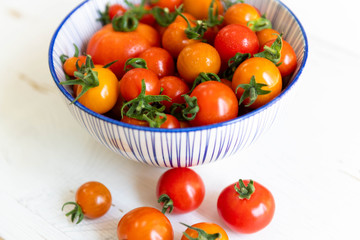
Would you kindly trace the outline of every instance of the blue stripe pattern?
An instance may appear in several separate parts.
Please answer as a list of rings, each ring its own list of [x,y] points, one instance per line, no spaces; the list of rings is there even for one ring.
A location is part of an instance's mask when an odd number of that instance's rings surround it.
[[[308,51],[307,37],[304,30],[296,16],[282,2],[275,0],[256,0],[244,1],[255,6],[271,20],[275,29],[284,34],[284,39],[290,43],[297,55],[298,65],[296,71],[291,78],[284,79],[285,87],[280,95],[268,104],[236,119],[222,123],[200,127],[180,129],[154,129],[126,124],[96,113],[88,109],[79,103],[70,104],[73,92],[71,87],[59,85],[59,81],[66,81],[59,58],[61,54],[73,55],[74,50],[73,42],[84,52],[88,40],[102,26],[95,20],[98,16],[98,10],[103,10],[108,0],[87,0],[74,9],[64,20],[57,29],[50,44],[49,53],[49,67],[55,83],[63,95],[67,106],[72,114],[79,123],[83,127],[99,142],[122,157],[134,160],[140,163],[158,167],[186,167],[207,164],[234,154],[258,139],[266,130],[270,128],[280,113],[284,112],[294,94],[293,90],[306,63]],[[114,0],[109,3],[124,3]]]

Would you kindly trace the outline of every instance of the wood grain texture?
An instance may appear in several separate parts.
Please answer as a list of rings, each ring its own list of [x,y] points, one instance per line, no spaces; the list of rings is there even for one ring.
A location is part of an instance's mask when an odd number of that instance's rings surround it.
[[[144,206],[159,207],[156,201],[155,190],[157,179],[166,169],[145,166],[122,158],[108,150],[90,137],[88,133],[77,124],[68,111],[51,79],[47,64],[47,51],[53,31],[67,13],[81,1],[60,0],[46,1],[19,1],[1,0],[0,5],[0,22],[4,23],[0,47],[0,70],[4,75],[0,80],[0,240],[39,239],[64,240],[116,240],[116,226],[122,216],[135,207]],[[276,203],[276,211],[272,223],[264,230],[252,235],[239,235],[224,227],[231,239],[258,240],[348,239],[355,240],[359,237],[360,193],[360,160],[359,156],[360,130],[359,102],[357,91],[360,87],[358,75],[360,52],[353,44],[344,44],[333,32],[334,28],[353,42],[360,42],[359,34],[350,25],[336,19],[342,18],[349,22],[356,16],[355,8],[339,11],[353,4],[350,0],[343,1],[340,6],[324,0],[316,1],[283,0],[285,4],[292,9],[303,24],[308,35],[310,53],[307,65],[299,83],[296,97],[286,115],[253,145],[234,156],[208,165],[192,168],[202,176],[206,186],[205,200],[198,210],[189,214],[168,216],[175,230],[175,239],[179,239],[185,229],[179,222],[191,224],[202,221],[210,221],[224,226],[216,211],[217,197],[223,188],[241,178],[253,178],[273,191]],[[113,194],[113,205],[105,216],[96,220],[86,220],[78,225],[71,223],[60,209],[64,202],[74,200],[74,193],[81,184],[94,179],[105,184]],[[327,24],[320,24],[325,16]]]

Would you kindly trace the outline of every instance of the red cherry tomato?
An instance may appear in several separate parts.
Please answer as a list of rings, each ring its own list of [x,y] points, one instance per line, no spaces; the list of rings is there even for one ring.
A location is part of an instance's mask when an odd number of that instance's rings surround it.
[[[154,208],[150,207],[140,207],[130,211],[124,215],[121,219],[118,224],[117,230],[118,240],[124,240],[126,239],[131,240],[173,240],[174,234],[172,226],[170,222],[166,216],[158,210]]]
[[[252,185],[249,180],[243,180],[244,185],[240,186],[242,180],[225,188],[220,194],[217,203],[218,212],[220,216],[231,229],[240,233],[254,233],[266,227],[271,221],[273,217],[275,209],[275,202],[273,196],[269,190],[257,182],[253,181],[254,192],[250,194],[253,190],[251,186]],[[236,185],[236,188],[233,186]]]
[[[244,53],[249,53],[252,55],[259,51],[259,42],[257,37],[255,33],[247,27],[239,24],[230,24],[221,29],[218,33],[215,39],[214,45],[217,51],[218,51],[223,62],[227,63],[230,58],[234,57],[237,52]]]
[[[122,122],[134,125],[140,126],[149,127],[149,123],[146,121],[140,120],[126,116],[127,115],[124,115],[121,120],[121,122]]]
[[[116,75],[120,79],[124,74],[124,66],[127,59],[136,57],[142,52],[151,47],[149,41],[144,38],[141,34],[135,31],[131,32],[122,32],[114,30],[111,24],[106,25],[92,36],[88,44],[86,53],[91,56],[95,64],[100,64],[105,65],[116,60],[118,61],[110,66],[110,68]]]
[[[178,128],[182,127],[180,125],[180,123],[177,118],[172,115],[168,114],[166,114],[167,119],[166,120],[163,124],[161,124],[160,128],[169,129]]]
[[[114,4],[109,7],[109,17],[111,21],[115,16],[122,16],[127,10],[126,8],[119,4]]]
[[[190,90],[187,84],[182,80],[178,77],[174,76],[167,76],[160,79],[161,87],[163,88],[162,95],[166,95],[170,97],[171,98],[171,102],[167,101],[163,101],[162,104],[166,106],[166,110],[169,111],[171,107],[172,104],[176,103],[180,104],[185,103],[184,99],[181,95],[188,93]]]
[[[174,213],[186,213],[194,210],[198,208],[202,202],[204,198],[205,194],[205,187],[203,182],[200,176],[194,171],[188,168],[174,168],[164,172],[158,181],[156,191],[159,200],[165,200],[162,202],[164,209],[163,207],[163,212],[166,212],[169,207]],[[168,202],[171,200],[173,202]]]
[[[80,223],[84,216],[91,219],[98,218],[104,215],[110,208],[112,203],[112,199],[111,194],[107,187],[101,183],[94,181],[90,181],[80,186],[76,192],[76,202],[68,202],[63,205],[63,209],[67,205],[72,204],[76,207],[70,212],[66,215],[71,215],[73,222],[77,217],[78,219],[77,223]]]
[[[208,81],[202,83],[195,87],[195,88],[189,97],[196,97],[199,110],[196,115],[195,119],[190,121],[191,126],[200,126],[212,124],[230,120],[238,116],[238,102],[235,93],[229,87],[224,84],[220,82],[214,81]]]
[[[142,85],[142,80],[146,81],[145,82],[146,88],[145,95],[159,95],[161,90],[160,83],[159,79],[155,73],[148,69],[139,68],[135,68],[128,71],[123,77],[120,82],[120,92],[123,98],[127,101],[129,101],[137,97],[141,93]]]
[[[297,60],[296,55],[292,47],[287,41],[283,40],[282,41],[283,45],[280,53],[281,55],[280,59],[278,63],[281,63],[278,67],[283,78],[287,76],[288,76],[294,72],[297,66]],[[261,51],[263,51],[265,45],[269,47],[274,43],[275,39],[264,44]]]
[[[146,50],[142,53],[138,57],[144,59],[147,65],[148,69],[154,72],[160,78],[164,77],[165,76],[173,75],[175,70],[174,61],[172,57],[169,52],[162,48],[157,47],[153,47]]]
[[[171,13],[173,11],[182,4],[183,0],[151,0],[150,3],[153,7],[156,6],[162,8],[168,8]]]

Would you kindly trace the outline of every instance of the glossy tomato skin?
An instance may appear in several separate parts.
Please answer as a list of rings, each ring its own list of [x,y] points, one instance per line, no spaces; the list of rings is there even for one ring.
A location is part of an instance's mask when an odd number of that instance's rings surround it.
[[[178,57],[177,62],[177,69],[180,75],[188,84],[192,84],[197,76],[202,72],[209,73],[213,73],[217,74],[219,72],[221,64],[221,60],[219,54],[215,48],[209,44],[200,42],[201,43],[196,43],[189,45],[182,49]]]
[[[149,41],[145,39],[142,35],[135,31],[133,32],[120,32],[114,31],[111,24],[107,24],[101,29],[93,35],[89,41],[86,52],[91,56],[94,63],[99,64],[105,65],[116,60],[118,61],[110,66],[110,68],[115,74],[119,79],[124,75],[124,66],[127,59],[136,57],[142,52],[151,47]]]
[[[260,46],[264,46],[264,44],[272,40],[275,40],[280,34],[279,32],[273,29],[268,28],[266,29],[261,30],[257,32],[256,33],[256,34],[258,38]]]
[[[156,6],[162,8],[168,8],[171,13],[173,11],[182,4],[183,0],[159,0],[157,1],[150,1],[150,2],[153,7]]]
[[[121,122],[122,122],[134,125],[146,127],[149,127],[149,123],[147,121],[139,120],[134,118],[128,117],[124,115],[121,120]]]
[[[158,210],[154,208],[150,207],[140,207],[132,210],[125,214],[121,219],[118,224],[117,230],[118,240],[123,240],[173,240],[174,238],[174,234],[172,226],[170,222],[166,216]]]
[[[249,4],[243,3],[238,3],[233,5],[226,11],[226,12],[224,16],[224,21],[226,25],[233,24],[240,24],[244,26],[247,26],[248,21],[255,20],[261,17],[261,16],[256,8]]]
[[[235,184],[232,184],[227,187],[220,193],[217,203],[217,208],[220,216],[229,227],[233,230],[240,233],[247,233],[247,234],[256,232],[267,226],[272,220],[275,210],[275,202],[273,196],[269,190],[260,184],[254,181],[255,192],[250,197],[250,199],[240,199],[239,194],[235,191],[234,186]],[[246,185],[250,182],[244,179],[244,184]],[[240,186],[236,183],[238,187]]]
[[[99,66],[95,66],[92,70],[98,73],[99,86],[90,89],[77,100],[86,107],[95,112],[102,114],[107,112],[111,110],[115,105],[117,101],[119,94],[118,84],[119,84],[118,80],[114,73],[110,70],[106,68],[103,68]],[[82,87],[78,86],[76,89],[76,97],[81,93]]]
[[[208,81],[200,84],[194,89],[190,96],[191,97],[196,97],[199,108],[199,110],[194,120],[191,120],[190,123],[193,126],[200,126],[212,124],[230,120],[237,117],[238,113],[238,102],[235,94],[231,88],[220,82],[214,81]]]
[[[196,18],[201,20],[209,18],[208,17],[208,10],[210,6],[212,0],[195,0],[197,1],[189,0],[183,0],[184,8],[184,12],[189,13],[195,17]],[[217,8],[219,15],[222,15],[224,10],[222,4],[220,0],[215,0],[214,7],[214,12],[215,14]]]
[[[162,44],[163,48],[167,50],[174,58],[177,58],[182,49],[187,46],[193,43],[200,42],[200,40],[189,39],[186,35],[184,30],[188,27],[186,23],[182,21],[177,21],[179,22],[174,22],[169,25],[163,34],[162,39]],[[193,22],[191,25],[194,26]]]
[[[111,21],[115,16],[121,16],[127,11],[125,7],[119,4],[112,4],[109,8],[109,17]]]
[[[163,90],[161,94],[164,95],[168,96],[171,98],[171,102],[167,101],[163,101],[162,104],[166,106],[166,111],[169,112],[172,104],[176,103],[181,104],[185,103],[184,99],[181,95],[188,93],[190,90],[188,86],[183,80],[178,77],[174,76],[167,76],[160,79],[160,83]]]
[[[99,182],[93,181],[82,184],[78,189],[76,193],[76,201],[80,206],[85,216],[89,218],[97,218],[103,216],[110,208],[112,203],[112,199],[110,191],[108,190],[106,186]]]
[[[173,75],[175,70],[174,60],[173,59],[169,52],[162,48],[158,47],[151,47],[139,55],[139,58],[145,59],[148,69],[154,72],[160,78],[164,77],[165,76]]]
[[[281,55],[280,59],[278,63],[281,63],[278,67],[283,78],[287,76],[288,76],[294,72],[297,66],[297,60],[296,55],[292,47],[287,41],[283,40],[282,39],[283,45],[281,51]],[[276,40],[270,40],[270,41],[264,44],[265,45],[270,47],[274,42]],[[261,49],[263,50],[264,45]]]
[[[216,50],[218,51],[223,62],[227,63],[230,58],[234,57],[237,52],[244,53],[249,53],[252,55],[259,51],[259,42],[257,37],[255,33],[247,27],[239,24],[230,24],[221,29],[216,36],[214,43]]]
[[[159,95],[161,88],[160,81],[155,73],[148,69],[139,68],[135,68],[128,71],[123,77],[120,82],[120,92],[123,98],[127,101],[129,101],[135,98],[140,94],[142,87],[142,80],[146,81],[145,82],[146,88],[145,95]]]
[[[161,41],[160,35],[157,30],[153,27],[147,24],[141,23],[139,23],[137,29],[134,31],[138,33],[145,39],[149,42],[150,46],[155,47],[160,47]]]
[[[74,72],[77,71],[76,65],[77,63],[80,68],[84,63],[85,65],[86,60],[86,56],[81,56],[77,57],[71,57],[67,59],[66,60],[64,63],[63,68],[66,74],[72,77],[74,77]]]
[[[158,198],[163,194],[167,194],[173,202],[174,210],[173,208],[173,213],[185,213],[190,212],[198,208],[201,204],[204,198],[205,194],[205,186],[200,176],[193,170],[189,168],[175,168],[168,170],[162,174],[158,181],[156,189],[156,194]]]
[[[160,128],[167,129],[171,129],[178,128],[182,127],[180,125],[180,123],[177,118],[172,115],[168,114],[166,114],[167,119],[166,120],[163,124],[161,124]]]
[[[256,83],[267,84],[261,89],[264,90],[271,91],[270,93],[263,95],[259,95],[253,104],[248,107],[255,109],[260,107],[266,104],[272,100],[276,97],[281,93],[282,85],[282,79],[281,74],[279,70],[276,65],[267,59],[260,57],[254,57],[249,59],[248,59],[241,63],[234,73],[232,81],[232,89],[235,91],[239,84],[249,84],[252,76],[254,76]],[[237,91],[237,96],[239,100],[244,92],[243,88],[238,88]],[[244,100],[244,105],[249,104],[249,99]]]
[[[197,223],[192,225],[192,227],[197,228],[204,230],[207,234],[213,234],[220,233],[222,237],[214,239],[217,240],[227,240],[229,239],[227,234],[223,228],[218,225],[214,223],[204,222],[200,222],[202,223]],[[198,232],[195,230],[189,228],[184,232],[186,233],[191,237],[196,239],[198,236]],[[182,240],[189,240],[184,234],[181,239]]]

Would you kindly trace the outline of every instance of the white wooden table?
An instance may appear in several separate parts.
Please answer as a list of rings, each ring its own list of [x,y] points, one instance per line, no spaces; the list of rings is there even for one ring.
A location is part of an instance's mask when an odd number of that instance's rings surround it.
[[[159,207],[155,195],[155,186],[158,178],[166,169],[148,167],[122,158],[108,150],[93,139],[71,116],[53,82],[48,69],[47,54],[50,39],[54,31],[66,14],[81,2],[80,0],[54,0],[50,1],[0,0],[0,165],[0,239],[11,240],[27,239],[92,240],[117,239],[116,232],[117,223],[126,212],[136,207],[145,206]],[[273,222],[265,229],[253,235],[239,235],[224,227],[231,239],[274,239],[279,240],[300,239],[360,239],[360,109],[359,105],[360,75],[360,38],[357,20],[358,10],[351,0],[338,1],[284,0],[285,4],[292,9],[303,24],[308,36],[310,53],[306,67],[302,75],[296,98],[286,114],[262,137],[250,147],[232,157],[212,164],[194,168],[202,177],[206,186],[206,198],[197,211],[183,215],[169,216],[175,231],[175,239],[179,239],[184,228],[179,222],[191,224],[202,221],[210,221],[223,225],[216,211],[217,196],[223,188],[241,178],[251,178],[258,181],[270,189],[274,195],[277,206]],[[62,203],[72,201],[77,187],[88,180],[97,180],[109,187],[113,197],[113,206],[105,216],[97,220],[86,220],[78,225],[71,223],[61,210]]]

